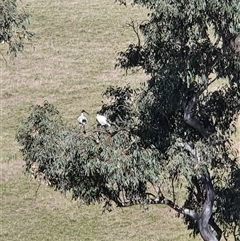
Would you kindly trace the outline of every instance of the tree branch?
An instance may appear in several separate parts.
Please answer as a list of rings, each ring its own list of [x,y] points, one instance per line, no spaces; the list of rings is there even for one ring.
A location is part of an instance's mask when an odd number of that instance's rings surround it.
[[[197,101],[197,95],[195,94],[191,100],[185,105],[184,110],[184,121],[189,125],[199,132],[206,138],[210,135],[209,134],[202,124],[198,120],[193,117],[192,116],[192,110]]]
[[[137,29],[138,27],[139,26],[136,27],[134,22],[131,18],[131,23],[126,24],[131,27],[136,35],[138,40],[138,45],[136,46],[140,47],[141,43],[139,34]]]
[[[199,215],[193,210],[181,207],[180,207],[177,205],[172,201],[168,199],[167,199],[163,196],[161,197],[159,197],[151,200],[151,204],[164,204],[168,206],[173,209],[180,214],[187,215],[191,217],[196,220],[200,219],[199,218]]]
[[[188,151],[191,155],[192,153],[193,158],[194,156],[198,162],[201,162],[201,157],[197,152],[196,150],[192,148],[189,144],[185,143],[186,144],[180,143],[179,142],[178,146],[183,147],[184,147],[186,151]]]
[[[215,230],[217,234],[216,238],[217,236],[217,240],[220,240],[222,236],[222,232],[223,233],[221,229],[219,227],[215,222],[212,216],[211,217],[209,221],[209,223],[214,230]]]
[[[172,200],[166,199],[160,190],[158,197],[151,193],[146,193],[147,197],[148,195],[147,202],[150,204],[163,204],[168,206],[174,210],[179,214],[187,215],[197,221],[200,234],[204,241],[219,241],[222,235],[222,231],[215,222],[212,216],[212,210],[214,199],[214,195],[213,186],[211,180],[210,175],[207,170],[204,176],[204,181],[206,192],[206,199],[205,199],[202,211],[200,214],[190,209],[178,206]],[[120,192],[115,190],[111,190],[105,186],[104,191],[104,195],[116,203],[118,207],[129,207],[137,204],[129,201],[122,201],[120,197]],[[197,194],[202,195],[199,184],[197,183],[197,179],[193,179],[192,182],[196,186],[197,190]],[[217,236],[215,236],[210,227],[212,227],[217,234]],[[201,201],[201,197],[199,197],[198,201]]]
[[[202,212],[198,221],[198,225],[201,237],[202,237],[204,241],[218,241],[217,237],[215,236],[210,228],[210,220],[212,216],[212,210],[214,199],[214,194],[213,187],[208,170],[204,175],[204,179],[206,191],[206,200],[205,200]]]

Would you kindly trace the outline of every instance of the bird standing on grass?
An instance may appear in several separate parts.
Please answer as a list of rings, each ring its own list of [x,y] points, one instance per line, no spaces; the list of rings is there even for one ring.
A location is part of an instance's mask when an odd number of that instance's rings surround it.
[[[98,113],[97,112],[96,119],[98,123],[98,125],[105,126],[110,126],[109,122],[108,122],[106,117],[102,115],[101,115]]]
[[[84,133],[86,133],[85,129],[85,125],[86,125],[88,121],[86,117],[85,118],[84,113],[89,114],[84,110],[82,110],[81,114],[77,119],[78,122],[81,127],[82,125],[84,129]]]

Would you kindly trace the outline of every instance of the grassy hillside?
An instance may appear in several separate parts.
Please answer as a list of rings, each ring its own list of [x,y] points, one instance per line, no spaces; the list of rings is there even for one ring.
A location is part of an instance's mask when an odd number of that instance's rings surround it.
[[[3,158],[4,160],[16,157],[16,146],[13,138],[16,126],[18,122],[26,113],[30,104],[42,103],[45,99],[56,105],[66,120],[77,126],[76,118],[84,107],[92,116],[100,107],[103,99],[101,95],[104,89],[110,84],[114,85],[139,82],[147,78],[144,76],[124,76],[124,72],[114,70],[115,61],[117,52],[126,48],[129,43],[133,41],[135,37],[131,30],[126,27],[126,23],[130,21],[131,17],[138,19],[144,19],[143,10],[136,8],[127,8],[114,4],[114,0],[102,1],[71,1],[71,3],[64,1],[41,1],[25,0],[24,3],[28,5],[28,10],[32,14],[31,29],[35,34],[34,41],[25,46],[25,52],[16,59],[14,63],[1,61],[2,70],[1,74],[2,80],[2,100],[3,136],[4,142],[12,145],[3,145]]]
[[[125,49],[129,43],[136,40],[136,36],[126,25],[131,19],[144,20],[146,16],[143,9],[120,6],[114,3],[114,0],[79,1],[35,0],[23,0],[32,16],[31,29],[35,34],[34,40],[25,46],[25,51],[13,61],[1,59],[1,129],[0,194],[1,210],[0,239],[6,241],[54,240],[65,241],[120,240],[125,241],[150,240],[192,240],[181,221],[168,208],[160,207],[151,207],[149,211],[145,213],[138,207],[121,210],[117,209],[110,213],[102,214],[101,205],[95,205],[88,207],[83,205],[79,206],[68,197],[63,196],[42,184],[36,196],[38,183],[23,175],[23,165],[19,151],[19,147],[14,137],[18,123],[23,117],[27,116],[29,107],[33,104],[41,104],[46,100],[54,104],[60,111],[62,116],[73,126],[78,126],[76,119],[82,109],[88,110],[90,124],[94,124],[96,111],[101,107],[103,99],[102,93],[108,85],[123,85],[128,83],[137,86],[148,78],[142,73],[126,76],[124,72],[114,69],[115,61],[117,52]],[[0,51],[4,51],[3,46]]]

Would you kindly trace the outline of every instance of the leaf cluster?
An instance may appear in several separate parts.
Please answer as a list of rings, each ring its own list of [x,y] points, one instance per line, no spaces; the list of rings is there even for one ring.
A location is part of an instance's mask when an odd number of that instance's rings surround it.
[[[77,199],[87,203],[104,200],[108,201],[113,200],[117,205],[122,206],[126,203],[139,202],[140,198],[144,200],[147,182],[155,182],[156,176],[159,175],[160,167],[156,168],[157,164],[157,152],[143,149],[137,145],[137,137],[130,135],[128,131],[122,128],[116,126],[109,130],[105,128],[97,127],[83,135],[80,131],[66,126],[55,107],[46,101],[43,106],[37,105],[31,108],[29,117],[20,125],[16,135],[18,142],[22,145],[21,149],[26,166],[26,172],[31,173],[33,165],[37,165],[37,171],[36,176],[42,175],[51,187],[64,193],[71,190],[73,199]]]
[[[0,43],[7,44],[9,49],[8,52],[11,56],[16,57],[16,56],[18,52],[23,50],[24,46],[25,39],[30,40],[32,39],[33,35],[33,33],[27,30],[27,26],[29,23],[30,14],[25,11],[25,10],[20,8],[20,4],[19,1],[15,0],[1,0],[0,3]]]
[[[109,120],[113,123],[119,127],[126,127],[134,124],[134,120],[133,116],[135,111],[135,108],[133,104],[133,100],[137,94],[137,90],[133,90],[130,86],[131,85],[127,85],[123,87],[118,87],[110,86],[104,91],[103,96],[107,97],[108,103],[109,104],[104,104],[101,109],[101,113],[107,115]]]

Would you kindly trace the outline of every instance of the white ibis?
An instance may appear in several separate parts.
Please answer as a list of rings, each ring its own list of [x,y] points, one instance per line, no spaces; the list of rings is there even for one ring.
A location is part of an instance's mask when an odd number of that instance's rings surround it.
[[[78,122],[81,127],[83,127],[83,133],[86,134],[85,126],[87,123],[88,122],[86,116],[85,118],[84,113],[89,114],[84,110],[82,110],[81,114],[77,119]]]
[[[110,124],[108,122],[106,117],[97,113],[96,118],[97,121],[99,125],[104,126],[110,126]]]
[[[88,121],[87,120],[87,119],[84,115],[84,113],[89,114],[84,110],[82,110],[81,114],[77,119],[77,120],[80,125],[86,125]]]

